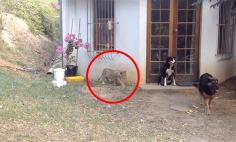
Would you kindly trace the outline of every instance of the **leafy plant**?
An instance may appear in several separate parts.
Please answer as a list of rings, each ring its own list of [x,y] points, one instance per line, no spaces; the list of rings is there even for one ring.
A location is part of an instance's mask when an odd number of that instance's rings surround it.
[[[72,63],[70,62],[75,62],[75,57],[73,56],[74,57],[70,57],[70,56],[72,53],[75,47],[75,49],[80,49],[78,48],[83,47],[87,49],[90,47],[90,44],[86,42],[86,43],[83,44],[81,39],[79,39],[75,38],[75,35],[74,34],[70,34],[68,33],[65,37],[64,41],[67,42],[68,42],[68,44],[67,48],[59,46],[58,47],[56,50],[56,51],[58,54],[62,54],[64,51],[66,55],[63,55],[64,58],[66,58],[68,64]],[[63,50],[66,49],[65,51]]]

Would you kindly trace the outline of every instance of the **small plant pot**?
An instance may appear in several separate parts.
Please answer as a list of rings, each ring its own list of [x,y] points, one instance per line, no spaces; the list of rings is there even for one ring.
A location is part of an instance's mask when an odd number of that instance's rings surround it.
[[[76,76],[78,68],[78,66],[70,65],[66,65],[66,69],[67,69],[65,72],[65,76],[68,77]]]

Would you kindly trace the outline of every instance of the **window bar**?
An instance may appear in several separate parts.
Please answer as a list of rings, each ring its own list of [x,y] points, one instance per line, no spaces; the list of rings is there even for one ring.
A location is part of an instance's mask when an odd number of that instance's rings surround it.
[[[105,46],[103,46],[103,52],[106,51],[106,47],[107,35],[107,25],[108,24],[104,24],[103,36],[102,37],[104,38],[105,44],[104,42]],[[107,2],[105,1],[104,3],[104,0],[103,1],[103,9],[104,13],[102,14],[104,14],[102,18],[105,18],[106,20],[104,22],[106,23],[107,18],[107,4],[106,6]],[[104,57],[104,60],[106,60],[106,56],[105,58],[106,54],[102,54],[104,55],[103,59]]]
[[[107,45],[108,45],[107,38],[109,42],[109,32],[108,28],[109,14],[109,1],[107,1],[105,6],[106,10],[105,9],[106,13],[105,19],[106,17],[107,21],[106,19],[106,25],[105,38],[105,42],[106,40],[105,45],[105,51],[107,51],[108,50]],[[108,61],[108,57],[107,57],[109,53],[107,54],[105,54],[105,57]]]
[[[104,25],[102,23],[101,28],[99,33],[99,37],[97,38],[101,39],[99,41],[99,49],[98,47],[99,54],[102,48],[103,36]],[[100,11],[99,16],[99,22],[103,22],[104,13],[103,12],[104,9],[103,4],[103,0],[98,1],[100,2],[99,10],[100,8],[99,13]],[[103,55],[99,57],[101,58],[99,59],[103,59]]]
[[[105,13],[105,18],[108,19],[106,22],[107,24],[107,22],[109,19],[109,5],[106,4],[109,4],[109,1],[106,1],[105,4],[105,9],[106,15]],[[105,41],[108,39],[109,42],[109,37],[107,35],[109,34],[108,30],[108,26],[106,25],[105,37]],[[108,61],[107,54],[104,54],[106,60],[107,59]],[[108,45],[106,43],[108,42],[105,42],[105,50],[107,47],[106,46]]]
[[[97,21],[98,9],[98,1],[97,0],[93,0],[93,5],[94,9],[93,14],[94,19],[93,17],[93,22],[96,21]],[[94,52],[96,52],[97,44],[98,46],[97,42],[98,38],[97,39],[98,32],[99,31],[95,30],[95,35],[93,35],[93,37],[95,41],[93,43],[95,44],[93,48],[93,58],[94,56]],[[93,26],[94,27],[95,27],[94,23]]]
[[[112,1],[111,2],[111,19],[112,23],[111,21],[112,26],[111,33],[111,47],[112,49],[110,50],[115,50],[114,47],[115,47],[114,44],[113,37],[114,31],[113,33],[114,29],[114,24],[115,26],[114,21],[115,23],[113,13],[114,8],[113,8],[115,1],[116,0]],[[112,57],[112,53],[111,56],[111,58],[114,60]]]
[[[89,0],[89,2],[90,8],[93,6],[93,0]],[[91,58],[93,58],[92,51],[93,53],[93,48],[90,48],[90,54]],[[91,14],[90,15],[90,21],[88,22],[91,22],[92,18]],[[90,12],[91,13],[93,11],[90,10]],[[90,30],[91,30],[91,29],[90,28]],[[94,43],[93,42],[93,44],[94,44]]]
[[[101,8],[102,4],[102,1],[100,0],[96,0],[97,2],[96,1],[97,6],[95,7],[97,7],[96,16],[96,22],[100,23],[99,19],[100,20],[102,16],[102,15],[101,11],[102,12]],[[100,44],[101,40],[101,32],[103,28],[101,24],[101,28],[98,28],[97,35],[96,33],[96,38],[98,41],[96,47],[96,53],[100,53],[99,50],[100,52],[100,48],[101,42]],[[99,59],[102,59],[102,56],[99,56]],[[98,27],[100,25],[99,23]]]
[[[101,42],[103,41],[103,35],[102,37],[103,33],[104,25],[101,25],[100,35],[99,39],[100,37],[99,44],[99,52],[102,44]],[[102,8],[100,9],[101,13],[99,13],[99,16],[102,16],[99,18],[103,18],[103,9],[102,0],[101,0],[101,4],[99,8]],[[104,21],[99,21],[102,22]]]
[[[93,23],[97,20],[97,15],[98,9],[97,4],[97,0],[91,0],[92,2],[91,3],[93,11],[92,15],[93,19],[92,17],[93,20],[88,23],[88,24],[92,23],[93,27],[94,29],[95,27],[95,33],[93,29],[92,32],[93,30],[92,35],[93,41],[94,47],[93,45],[92,51],[93,53],[92,54],[94,55],[94,51],[95,53],[97,46],[96,48],[97,44],[97,36],[98,32],[97,34],[97,29]]]
[[[91,39],[92,34],[92,30],[91,29],[92,29],[92,25],[90,24],[90,43],[92,46],[92,37]],[[92,8],[91,0],[90,1],[90,22],[91,20],[92,15],[92,11],[91,8],[92,10],[91,6]],[[90,50],[91,52],[91,48],[90,46]]]
[[[101,18],[104,23],[104,18],[106,18],[106,5],[105,7],[106,3],[104,0],[102,0],[102,14],[103,16]],[[103,25],[104,27],[102,31],[102,44],[101,42],[102,53],[104,50],[103,42],[104,40],[104,33],[106,29],[106,25],[105,24]],[[102,54],[105,55],[101,57],[105,60],[105,57],[104,56],[106,55]],[[106,40],[106,33],[105,35],[105,42]]]
[[[232,32],[233,30],[232,34],[231,39],[232,37],[231,42],[231,47],[230,45],[231,49],[231,53],[234,53],[234,45],[233,47],[235,40],[234,41],[235,37],[235,27],[233,23],[232,28]],[[234,18],[233,17],[233,19],[234,19]]]
[[[112,40],[112,35],[113,25],[112,21],[113,23],[112,9],[112,5],[113,1],[110,1],[109,5],[110,9],[109,17],[110,21],[111,26],[110,24],[111,28],[109,32],[109,38],[110,46],[110,50],[114,50],[111,48],[113,47]],[[111,61],[112,59],[108,56]],[[112,54],[111,52],[110,55]],[[108,53],[108,55],[109,55],[109,54]]]
[[[226,21],[225,17],[226,19],[225,15],[226,17],[225,10],[225,5],[223,5],[223,11],[222,9],[223,18],[223,22],[225,25],[223,28],[222,33],[223,40],[222,41],[222,45],[223,43],[222,48],[222,52],[224,55],[225,51],[225,35],[226,22],[224,21]]]
[[[101,9],[100,11],[100,5],[98,5],[102,3],[99,3],[99,0],[93,0],[95,1],[94,4],[95,2],[95,7],[96,11],[94,13],[95,19],[96,20],[92,22],[94,22],[93,25],[95,25],[95,23],[98,23],[98,30],[97,28],[95,38],[96,42],[94,50],[94,51],[96,54],[98,50],[99,52],[100,37],[100,31],[102,27],[102,25],[100,29],[100,23],[99,25],[98,18],[100,17],[98,17],[100,14]],[[101,59],[101,56],[99,56],[98,59]]]
[[[93,54],[92,56],[93,52],[92,54],[93,51],[93,48],[91,48],[90,53],[91,58],[93,58]],[[93,6],[93,0],[89,0],[90,2],[90,6]],[[93,17],[91,15],[90,18],[90,23],[92,21]],[[91,10],[90,13],[92,12]],[[90,30],[91,30],[91,29],[90,28]]]
[[[87,0],[87,23],[88,23],[88,1],[90,0]],[[88,28],[89,28],[88,24],[87,25],[87,43],[88,41]],[[88,48],[87,50],[87,54],[90,59],[90,56],[88,52]]]
[[[97,18],[99,9],[98,6],[98,0],[93,0],[93,9],[94,7],[93,16],[93,21],[90,21],[94,23],[96,20],[97,22],[98,16]],[[96,54],[97,49],[98,41],[99,43],[98,38],[98,33],[99,27],[98,30],[94,30],[96,31],[91,33],[93,33],[93,39],[95,40],[94,42],[93,53],[93,57],[94,55],[94,51]],[[93,27],[95,27],[95,24],[93,24]]]
[[[112,23],[113,29],[111,30],[114,30],[114,32],[111,31],[111,44],[113,45],[113,49],[111,50],[115,50],[115,42],[113,40],[113,34],[115,33],[115,14],[113,17],[113,10],[116,10],[114,9],[115,5],[115,0],[111,2],[111,16],[112,18],[110,19],[113,19],[111,23]],[[114,60],[112,56],[112,55],[111,53],[111,58]],[[113,8],[113,6],[114,6],[114,7]]]
[[[110,12],[111,16],[110,15],[111,21],[110,19],[111,23],[111,28],[112,26],[110,33],[111,35],[110,36],[111,40],[110,38],[111,43],[110,46],[111,50],[114,50],[114,42],[113,44],[112,39],[113,35],[112,37],[113,32],[112,31],[114,30],[114,26],[113,22],[114,18],[112,14],[112,9],[113,11],[112,4],[115,2],[113,1],[110,2],[111,6],[111,14]],[[110,57],[114,60],[112,57],[113,56]],[[110,54],[112,55],[112,53]]]
[[[225,27],[223,28],[222,37],[223,37],[222,44],[222,53],[225,54]]]
[[[111,17],[109,12],[110,8],[110,5],[111,1],[108,1],[107,5],[108,4],[107,8],[108,6],[108,16],[107,14],[108,17],[108,21],[110,21]],[[109,40],[110,36],[110,32],[108,28],[108,25],[107,26],[108,31],[107,29],[108,33],[108,44],[109,42],[110,38]],[[109,56],[109,52],[108,55],[108,59],[111,60]],[[108,48],[111,48],[111,42],[109,45],[110,47]],[[106,23],[108,24],[108,22]]]
[[[114,23],[114,17],[112,11],[113,13],[113,5],[114,1],[112,1],[110,2],[111,12],[111,17],[110,15],[111,19],[112,23],[111,21],[112,26],[111,35],[111,46],[112,44],[111,48],[113,45],[113,51],[114,49],[114,44],[112,40],[113,35],[112,34],[113,34],[112,30],[114,30],[114,26],[113,21]]]
[[[113,33],[114,29],[114,25],[116,24],[113,24],[114,20],[113,12],[114,8],[113,10],[114,2],[113,0],[111,3],[111,22],[112,20],[111,25],[112,25],[111,34],[111,47],[112,49],[110,50],[114,50],[114,46],[115,47],[114,45],[113,38],[114,31]],[[112,57],[112,53],[111,56],[111,58],[114,60]]]

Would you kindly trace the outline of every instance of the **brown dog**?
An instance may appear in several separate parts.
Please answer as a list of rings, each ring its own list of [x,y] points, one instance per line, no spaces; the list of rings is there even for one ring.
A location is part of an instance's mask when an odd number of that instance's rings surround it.
[[[215,95],[219,88],[218,87],[218,79],[214,77],[208,73],[206,73],[202,75],[201,76],[199,80],[199,84],[192,84],[199,89],[200,96],[200,100],[202,104],[204,98],[204,102],[206,109],[207,114],[211,114],[209,108],[211,108],[211,103]]]

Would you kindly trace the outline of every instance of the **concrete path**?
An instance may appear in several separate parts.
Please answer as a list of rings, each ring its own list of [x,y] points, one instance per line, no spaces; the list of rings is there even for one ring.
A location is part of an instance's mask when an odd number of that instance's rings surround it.
[[[198,92],[198,89],[192,86],[185,87],[181,86],[168,85],[166,86],[160,86],[155,83],[150,83],[143,85],[139,85],[140,88],[145,91],[157,91],[164,92],[179,93],[190,93],[193,92],[191,93],[195,92],[194,93]]]

